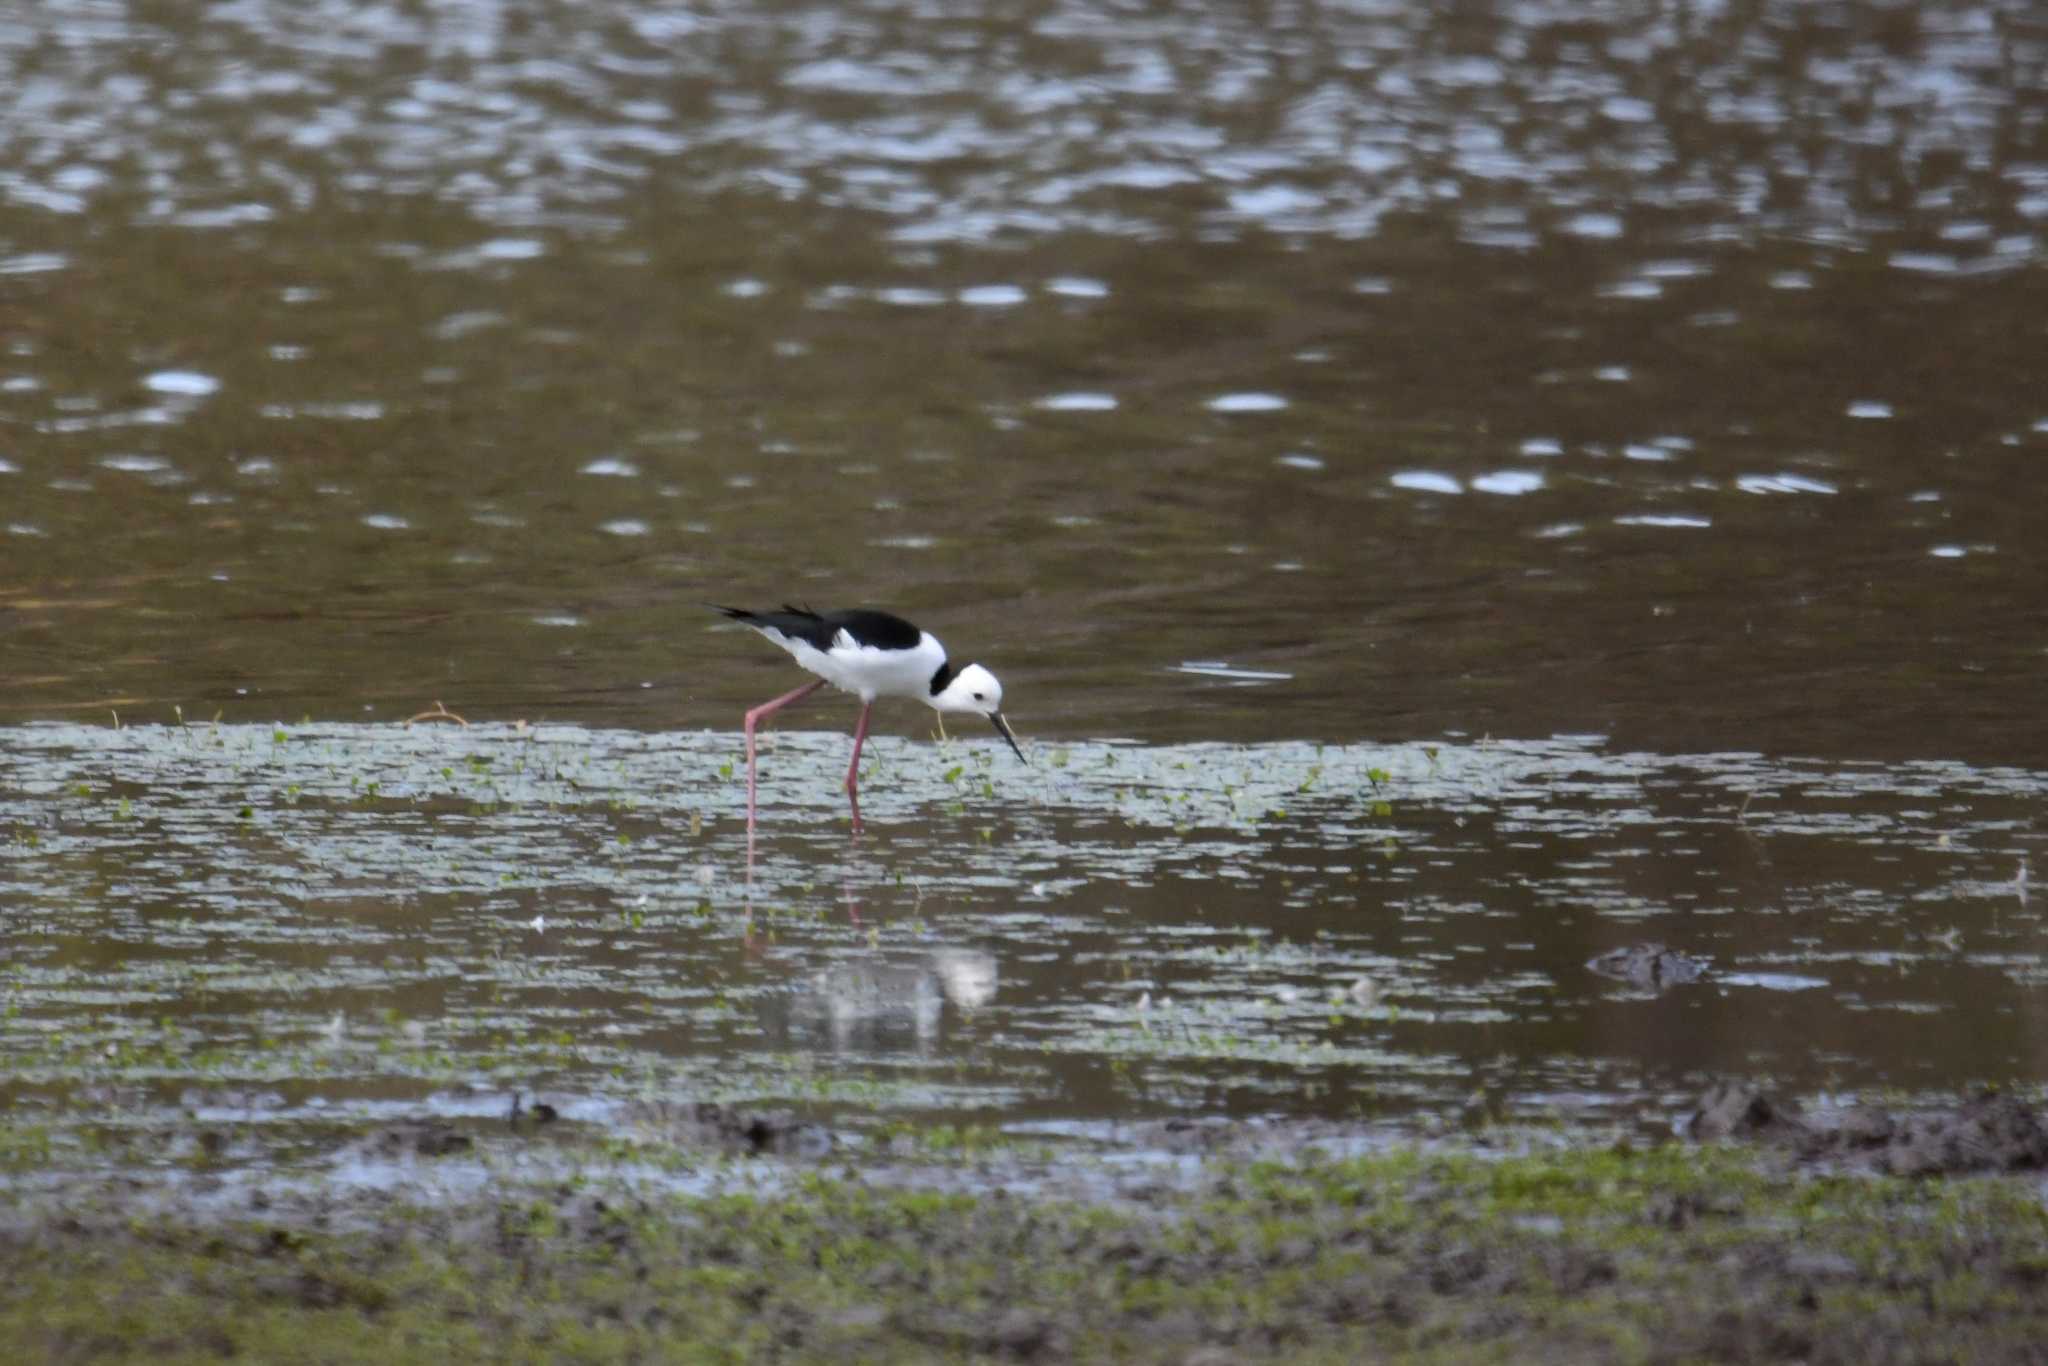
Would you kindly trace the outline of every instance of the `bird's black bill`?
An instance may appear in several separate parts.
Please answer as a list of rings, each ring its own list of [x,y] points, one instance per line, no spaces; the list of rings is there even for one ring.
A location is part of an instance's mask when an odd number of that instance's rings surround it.
[[[999,712],[990,713],[990,718],[997,730],[1001,733],[1020,760],[1028,765],[1028,761],[1025,757],[1008,723]]]

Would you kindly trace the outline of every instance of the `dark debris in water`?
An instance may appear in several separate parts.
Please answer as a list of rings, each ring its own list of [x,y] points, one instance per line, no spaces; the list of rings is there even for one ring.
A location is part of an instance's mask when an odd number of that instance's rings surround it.
[[[1652,991],[1701,980],[1709,969],[1704,961],[1658,943],[1643,943],[1613,949],[1592,958],[1585,964],[1589,970]]]
[[[657,1102],[639,1103],[629,1108],[625,1119],[641,1134],[673,1145],[754,1156],[774,1155],[816,1160],[828,1156],[836,1146],[834,1136],[828,1128],[790,1115],[713,1102],[677,1103]]]
[[[381,1127],[362,1141],[361,1148],[364,1153],[387,1161],[406,1156],[441,1157],[470,1151],[474,1146],[474,1138],[450,1124],[434,1118]]]

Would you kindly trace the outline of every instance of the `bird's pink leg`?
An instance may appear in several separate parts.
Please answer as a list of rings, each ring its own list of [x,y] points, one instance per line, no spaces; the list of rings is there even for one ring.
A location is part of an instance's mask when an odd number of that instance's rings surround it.
[[[853,752],[846,778],[845,786],[852,809],[852,822],[854,830],[858,831],[863,827],[858,806],[857,789],[858,768],[863,744],[867,732],[872,703],[867,701],[863,706],[854,736]]]
[[[823,686],[826,680],[820,679],[745,712],[744,726],[745,748],[748,773],[748,795],[747,818],[749,833],[754,830],[756,819],[756,749],[755,732],[758,723],[782,709],[802,700]]]

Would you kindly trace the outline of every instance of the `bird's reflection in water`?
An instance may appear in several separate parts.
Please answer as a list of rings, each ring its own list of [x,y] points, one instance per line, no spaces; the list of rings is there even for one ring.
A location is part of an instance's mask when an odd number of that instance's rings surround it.
[[[928,1055],[941,1039],[949,1012],[954,1016],[986,1006],[997,994],[999,973],[995,956],[980,950],[948,948],[931,951],[912,962],[887,962],[878,958],[839,962],[799,978],[789,990],[764,1002],[764,1026],[787,1044],[844,1051],[907,1051]]]
[[[793,978],[787,990],[764,997],[761,1010],[766,1035],[787,1045],[842,1051],[911,1051],[924,1056],[938,1044],[949,1009],[955,1018],[987,1006],[997,995],[1000,974],[996,957],[985,950],[951,947],[927,950],[913,958],[885,955],[877,926],[869,928],[868,950]],[[858,886],[879,886],[882,871],[850,863],[841,870],[840,901],[852,926],[863,926]],[[745,894],[746,938],[750,954],[761,955],[770,947],[755,932],[756,833],[748,831]]]

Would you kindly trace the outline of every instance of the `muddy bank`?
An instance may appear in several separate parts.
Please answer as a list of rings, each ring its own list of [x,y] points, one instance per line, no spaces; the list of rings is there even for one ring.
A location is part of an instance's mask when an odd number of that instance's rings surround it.
[[[1905,1110],[1872,1103],[1813,1113],[1748,1084],[1728,1083],[1709,1091],[1687,1122],[1687,1131],[1698,1140],[1740,1139],[1776,1147],[1801,1162],[1849,1165],[1892,1175],[1925,1177],[2048,1170],[2048,1118],[2018,1095],[1988,1091],[1951,1106]]]
[[[1341,1132],[1202,1125],[1159,1130],[1179,1147],[1150,1177],[1125,1171],[1129,1154],[1059,1155],[988,1132],[900,1131],[856,1154],[843,1145],[800,1160],[742,1155],[777,1151],[772,1115],[691,1114],[703,1145],[666,1160],[725,1172],[726,1180],[691,1194],[645,1177],[656,1153],[562,1143],[566,1125],[545,1126],[564,1163],[545,1179],[522,1173],[500,1145],[411,1144],[412,1186],[367,1192],[329,1184],[186,1182],[78,1173],[26,1197],[22,1170],[0,1241],[0,1335],[30,1359],[62,1362],[185,1359],[449,1360],[1302,1360],[2035,1360],[2048,1332],[2048,1217],[2038,1171],[1933,1180],[1784,1162],[1782,1148],[1676,1140],[1651,1146],[1524,1136],[1516,1154],[1408,1145],[1330,1158]],[[455,1179],[481,1162],[490,1180]]]

